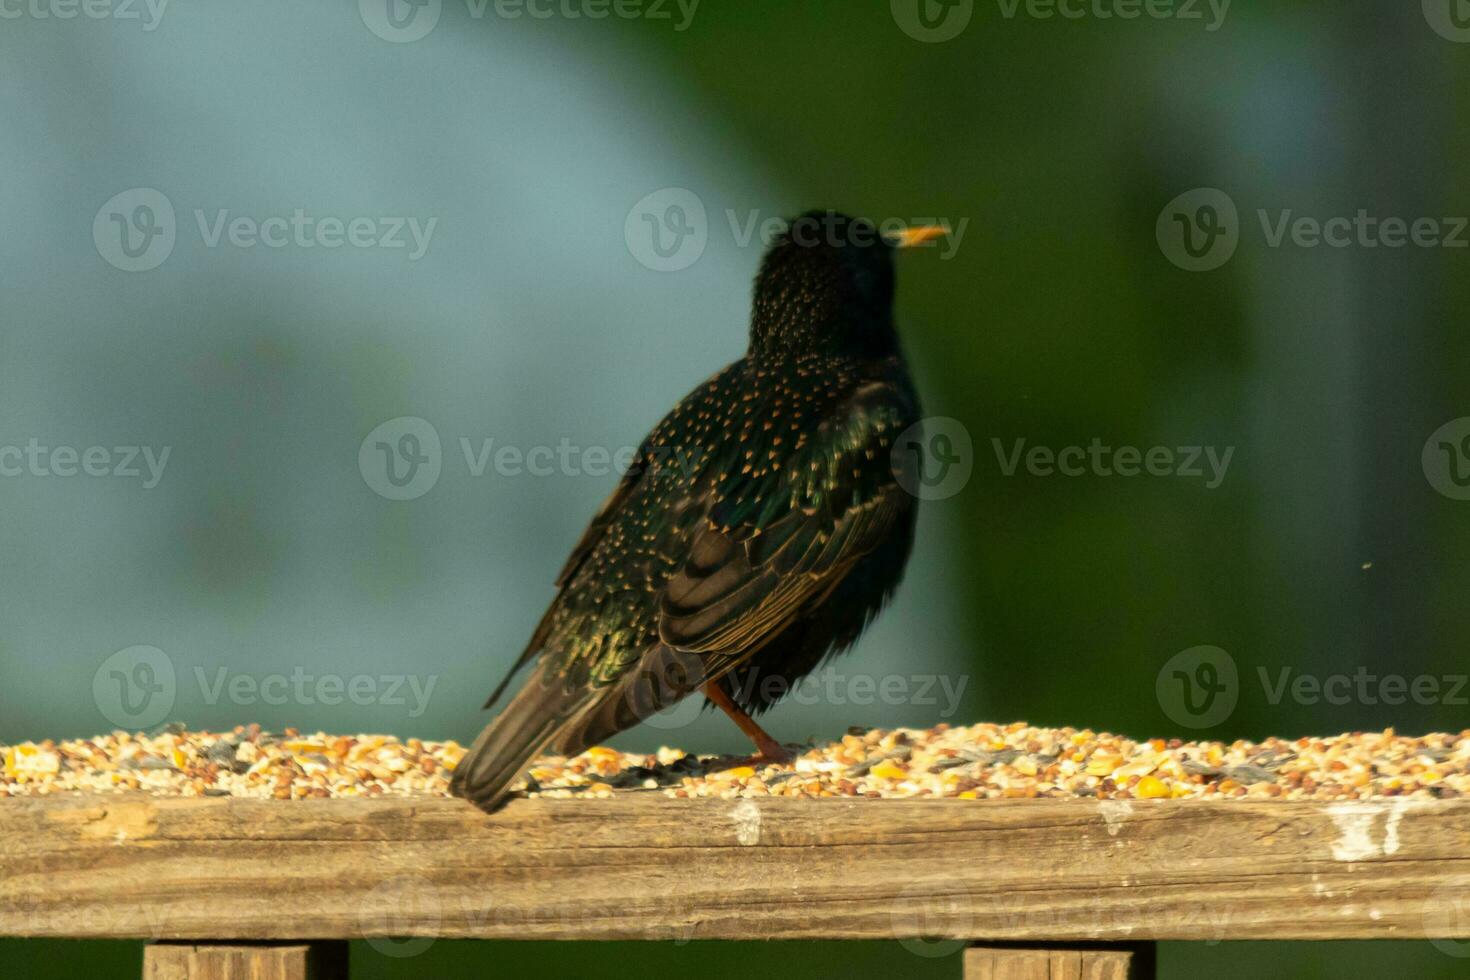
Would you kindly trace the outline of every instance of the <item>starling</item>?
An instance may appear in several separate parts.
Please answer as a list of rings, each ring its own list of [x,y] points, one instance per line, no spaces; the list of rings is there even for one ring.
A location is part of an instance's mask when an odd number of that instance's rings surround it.
[[[883,236],[871,222],[830,212],[810,212],[790,221],[765,253],[755,283],[748,352],[681,400],[642,443],[632,464],[577,543],[556,581],[559,591],[517,662],[486,703],[493,706],[522,666],[535,664],[521,689],[475,742],[452,776],[451,791],[489,812],[502,805],[511,784],[541,752],[575,755],[698,691],[731,717],[768,761],[785,761],[789,754],[752,719],[830,656],[850,647],[896,588],[911,548],[917,503],[902,475],[910,452],[892,453],[896,441],[921,415],[893,322],[893,249],[930,240],[944,229],[925,226]]]

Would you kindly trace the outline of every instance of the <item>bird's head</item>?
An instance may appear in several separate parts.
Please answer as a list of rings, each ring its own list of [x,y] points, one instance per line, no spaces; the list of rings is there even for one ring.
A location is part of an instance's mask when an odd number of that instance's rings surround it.
[[[898,348],[892,318],[894,287],[893,251],[922,243],[945,233],[942,227],[919,227],[885,235],[870,221],[830,211],[811,211],[791,220],[768,248],[756,279],[751,328],[752,353],[791,354],[818,351],[882,357]]]

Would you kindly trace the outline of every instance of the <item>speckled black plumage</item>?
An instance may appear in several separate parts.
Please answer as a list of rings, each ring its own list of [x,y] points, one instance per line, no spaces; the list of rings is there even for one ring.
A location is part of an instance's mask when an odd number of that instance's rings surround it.
[[[750,713],[762,711],[790,684],[854,642],[897,585],[911,546],[917,501],[899,485],[890,455],[896,437],[919,419],[919,405],[892,325],[893,269],[891,249],[866,222],[813,212],[795,220],[767,252],[756,280],[749,351],[684,398],[642,443],[637,460],[592,521],[558,577],[559,591],[516,666],[536,664],[522,687],[454,772],[453,791],[488,809],[499,804],[508,786],[540,751],[576,754],[715,681]]]

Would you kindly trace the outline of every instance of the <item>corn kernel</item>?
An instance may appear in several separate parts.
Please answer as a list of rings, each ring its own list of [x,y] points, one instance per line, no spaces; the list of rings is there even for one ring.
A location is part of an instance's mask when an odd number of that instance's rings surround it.
[[[871,774],[879,778],[893,780],[907,779],[907,772],[890,760],[884,760],[870,769]]]
[[[1165,798],[1171,795],[1169,788],[1159,779],[1153,776],[1144,776],[1134,788],[1134,792],[1137,797],[1143,799],[1150,799]]]

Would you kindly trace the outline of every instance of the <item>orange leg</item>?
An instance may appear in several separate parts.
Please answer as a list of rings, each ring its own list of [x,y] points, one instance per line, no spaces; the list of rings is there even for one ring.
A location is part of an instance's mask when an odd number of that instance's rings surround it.
[[[750,738],[759,751],[759,755],[748,761],[753,763],[768,762],[779,765],[788,763],[793,755],[760,727],[754,719],[734,703],[718,681],[705,684],[702,690],[708,698],[729,716],[745,735]]]

